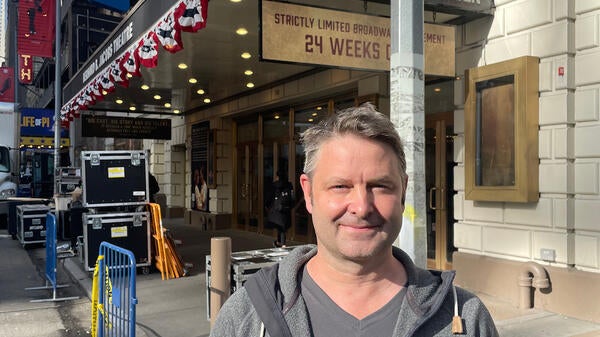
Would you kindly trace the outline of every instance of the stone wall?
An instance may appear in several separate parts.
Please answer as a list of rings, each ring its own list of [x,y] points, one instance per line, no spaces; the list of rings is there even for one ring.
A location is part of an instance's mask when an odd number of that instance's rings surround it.
[[[498,257],[513,260],[531,260],[558,267],[574,266],[582,270],[600,272],[599,260],[600,224],[598,217],[600,206],[599,183],[600,143],[599,93],[600,83],[600,44],[599,37],[600,1],[537,0],[495,0],[496,10],[493,18],[484,18],[461,26],[457,31],[456,73],[462,76],[466,69],[504,61],[527,55],[540,57],[539,96],[539,178],[540,200],[534,203],[475,202],[464,198],[464,78],[455,82],[455,130],[458,134],[455,143],[454,158],[459,164],[454,171],[456,196],[454,201],[455,227],[455,244],[461,252]],[[540,248],[552,249],[557,253],[555,262],[541,261]]]

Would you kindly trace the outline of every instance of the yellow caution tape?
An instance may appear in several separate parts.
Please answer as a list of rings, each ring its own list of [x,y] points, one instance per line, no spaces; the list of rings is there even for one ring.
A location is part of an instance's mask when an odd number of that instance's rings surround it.
[[[109,271],[107,266],[105,266],[105,287],[107,296],[105,297],[108,299],[108,303],[111,304],[112,304],[112,284],[109,275]],[[105,302],[106,304],[106,299]]]
[[[104,255],[99,255],[95,266],[93,275],[92,294],[92,303],[91,336],[96,337],[98,336],[97,323],[98,317],[98,313],[102,314],[104,319],[104,323],[107,328],[111,328],[112,324],[110,323],[109,319],[105,313],[103,304],[99,302],[99,267],[100,261],[104,259]],[[108,303],[112,305],[112,283],[109,276],[109,271],[107,266],[105,266],[105,272],[104,281],[106,292],[105,303],[108,298]]]
[[[98,307],[99,296],[98,285],[99,263],[104,257],[103,255],[99,255],[95,266],[93,275],[92,294],[92,305],[91,309],[92,313],[91,322],[91,337],[97,337],[97,333],[98,333],[97,329]]]

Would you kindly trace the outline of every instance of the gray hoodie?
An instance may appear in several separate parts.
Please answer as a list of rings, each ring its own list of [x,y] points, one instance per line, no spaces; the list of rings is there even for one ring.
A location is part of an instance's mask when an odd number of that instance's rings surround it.
[[[458,304],[458,313],[462,319],[464,330],[463,336],[497,337],[498,334],[490,314],[482,302],[474,295],[462,289],[453,287],[454,272],[441,272],[424,270],[416,267],[408,255],[394,246],[393,254],[405,267],[408,279],[408,287],[394,331],[392,336],[453,336],[451,327],[454,314],[455,300]],[[280,289],[279,297],[283,299],[283,311],[285,319],[293,336],[312,336],[307,309],[301,294],[297,276],[306,262],[315,255],[317,250],[313,244],[296,248],[284,259],[279,264],[278,274]],[[246,337],[251,336],[259,337],[263,331],[263,325],[249,298],[245,288],[241,288],[231,296],[221,309],[210,335],[211,337],[234,336]],[[452,289],[456,289],[455,295]]]

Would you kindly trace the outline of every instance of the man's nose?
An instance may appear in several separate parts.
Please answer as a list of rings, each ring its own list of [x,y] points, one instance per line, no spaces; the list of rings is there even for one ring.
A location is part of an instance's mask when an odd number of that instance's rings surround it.
[[[348,208],[350,213],[360,218],[364,218],[371,212],[372,208],[373,197],[371,193],[369,193],[368,189],[364,187],[355,187],[350,195]]]

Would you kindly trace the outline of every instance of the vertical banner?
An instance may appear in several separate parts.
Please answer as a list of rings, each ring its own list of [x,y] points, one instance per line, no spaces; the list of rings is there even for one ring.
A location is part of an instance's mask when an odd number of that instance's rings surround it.
[[[23,84],[31,84],[33,79],[33,60],[31,55],[19,55],[19,82]]]
[[[192,125],[192,133],[191,137],[192,143],[191,156],[191,170],[192,175],[191,180],[192,184],[191,191],[191,207],[193,210],[208,211],[208,188],[207,177],[209,146],[210,124],[209,122],[203,122]]]
[[[7,102],[11,103],[15,101],[14,94],[14,68],[10,67],[0,67],[0,102]]]
[[[18,28],[17,49],[19,54],[46,57],[53,57],[53,47],[55,23],[55,0],[20,0],[18,4]]]

